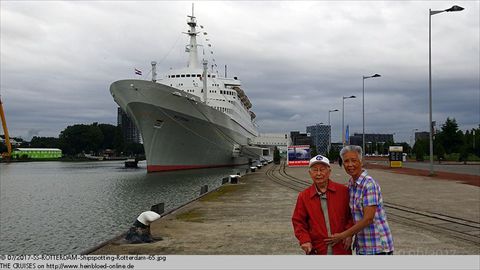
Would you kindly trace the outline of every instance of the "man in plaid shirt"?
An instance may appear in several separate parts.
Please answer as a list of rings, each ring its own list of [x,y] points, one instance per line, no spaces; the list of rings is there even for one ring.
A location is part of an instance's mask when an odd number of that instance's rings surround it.
[[[343,232],[332,235],[324,241],[335,244],[341,240],[356,234],[354,245],[357,254],[362,255],[392,255],[394,249],[392,236],[384,209],[382,196],[380,186],[372,177],[368,175],[367,171],[362,169],[362,148],[354,145],[344,146],[340,153],[345,170],[351,177],[348,184],[350,200],[349,204],[355,225]]]

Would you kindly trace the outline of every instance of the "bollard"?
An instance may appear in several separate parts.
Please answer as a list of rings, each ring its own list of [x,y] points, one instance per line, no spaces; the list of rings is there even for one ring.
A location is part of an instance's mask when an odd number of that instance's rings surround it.
[[[151,211],[152,211],[160,215],[164,213],[164,203],[161,203],[154,205],[151,207]]]
[[[144,243],[150,243],[154,241],[151,236],[150,229],[150,224],[161,217],[159,214],[152,211],[147,211],[140,214],[137,218],[134,223],[130,228],[126,235],[125,239],[131,244]]]
[[[229,179],[228,177],[224,177],[223,179],[222,177],[222,185],[223,185],[227,183],[228,183]]]
[[[250,167],[251,172],[255,172],[257,168],[258,167],[252,167],[254,166]]]
[[[233,184],[238,184],[238,182],[239,176],[237,175],[230,175],[230,183]]]
[[[261,163],[260,165],[259,163],[257,166],[258,169],[261,169],[262,167]]]
[[[202,195],[208,192],[208,185],[205,185],[201,187],[200,191],[200,195]]]

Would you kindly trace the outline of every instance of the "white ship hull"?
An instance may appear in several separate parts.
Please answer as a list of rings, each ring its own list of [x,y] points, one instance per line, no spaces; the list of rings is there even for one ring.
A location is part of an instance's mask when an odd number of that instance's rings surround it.
[[[178,89],[163,84],[141,80],[121,80],[113,83],[110,88],[110,92],[118,104],[131,118],[136,124],[142,136],[146,155],[148,172],[229,166],[247,164],[250,158],[246,155],[234,157],[234,145],[248,145],[249,139],[257,135],[256,130],[250,127],[243,127],[226,114],[211,107],[200,101],[200,98]]]

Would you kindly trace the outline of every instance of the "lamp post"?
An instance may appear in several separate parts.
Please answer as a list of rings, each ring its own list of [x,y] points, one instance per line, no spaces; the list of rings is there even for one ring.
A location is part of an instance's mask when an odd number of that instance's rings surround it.
[[[346,142],[345,135],[344,118],[344,105],[345,99],[355,98],[357,97],[353,95],[348,97],[343,96],[342,99],[342,144],[344,147]]]
[[[415,142],[415,131],[418,131],[418,128],[414,128],[416,129],[412,129],[411,145],[411,148],[410,155],[414,154],[413,153],[413,149]]]
[[[329,138],[329,142],[328,146],[327,153],[329,153],[331,148],[331,134],[332,128],[331,130],[330,114],[332,112],[336,112],[340,111],[337,109],[333,109],[335,110],[329,110],[328,113],[328,124],[330,128]]]
[[[381,75],[377,74],[375,74],[371,76],[361,76],[363,77],[362,84],[362,142],[363,156],[365,153],[365,110],[364,103],[365,105],[364,99],[364,95],[365,89],[364,85],[365,83],[365,79],[372,78],[381,77]]]
[[[432,87],[431,64],[431,16],[440,13],[445,12],[449,12],[460,11],[465,9],[459,6],[455,5],[450,8],[445,10],[437,11],[433,11],[429,8],[429,124],[428,122],[429,128],[429,141],[430,163],[430,175],[434,175],[433,166],[433,136],[432,113]]]

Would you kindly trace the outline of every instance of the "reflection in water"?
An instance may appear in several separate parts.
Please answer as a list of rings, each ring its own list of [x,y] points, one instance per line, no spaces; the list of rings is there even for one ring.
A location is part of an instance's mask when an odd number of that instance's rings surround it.
[[[140,169],[124,169],[122,161],[105,161],[101,162],[40,162],[0,164],[0,254],[61,254],[78,253],[112,237],[126,231],[140,213],[147,210],[153,205],[163,202],[167,211],[197,197],[201,186],[207,185],[211,191],[221,185],[221,179],[229,174],[244,173],[247,167],[223,168],[154,173],[147,174],[145,168],[147,164],[140,162]]]

